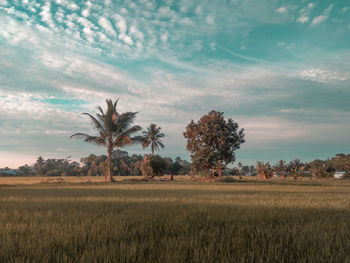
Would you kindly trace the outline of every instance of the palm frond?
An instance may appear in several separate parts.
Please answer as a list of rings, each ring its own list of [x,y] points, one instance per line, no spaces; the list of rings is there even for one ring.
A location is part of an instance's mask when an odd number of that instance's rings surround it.
[[[114,111],[118,111],[116,109],[119,99],[119,98],[115,101],[114,106]]]
[[[163,148],[165,147],[162,141],[159,140],[158,143],[158,145],[162,146],[160,147]]]
[[[157,138],[164,138],[165,137],[164,133],[160,133],[155,136]]]
[[[106,142],[103,138],[95,136],[92,136],[88,134],[84,133],[76,133],[72,135],[71,134],[70,138],[77,137],[81,137],[83,138],[85,142],[89,142],[94,143],[98,145],[101,145],[106,146]]]
[[[103,117],[104,114],[103,109],[99,106],[97,106],[96,109],[100,112]]]
[[[140,126],[136,125],[123,132],[119,134],[118,134],[113,143],[114,146],[115,144],[115,147],[120,147],[117,145],[119,145],[121,141],[123,141],[125,137],[130,137],[130,135],[139,131],[143,129]],[[132,143],[132,142],[133,141],[129,142]]]
[[[131,125],[133,125],[137,112],[126,112],[126,113],[119,114],[117,122],[115,124],[115,130],[117,134],[121,133],[130,128]]]
[[[95,117],[88,113],[83,113],[83,115],[89,116],[95,129],[101,132],[106,133],[105,128],[104,128],[102,123],[95,118]]]

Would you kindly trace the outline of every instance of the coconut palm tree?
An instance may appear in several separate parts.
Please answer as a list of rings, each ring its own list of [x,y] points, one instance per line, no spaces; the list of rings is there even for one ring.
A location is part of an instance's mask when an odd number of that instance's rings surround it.
[[[134,120],[136,116],[137,112],[118,113],[116,108],[117,106],[118,100],[114,102],[110,99],[106,99],[107,108],[105,113],[100,106],[97,106],[97,110],[100,112],[96,114],[96,117],[88,113],[82,113],[90,118],[95,129],[98,131],[99,135],[95,136],[90,135],[85,133],[77,133],[72,135],[71,137],[80,137],[84,138],[84,141],[87,142],[94,143],[100,146],[103,146],[107,148],[107,177],[111,183],[114,179],[111,173],[111,158],[112,152],[114,148],[122,148],[136,142],[141,142],[141,136],[130,137],[131,135],[143,129],[137,125],[133,125]]]
[[[160,132],[161,128],[156,126],[158,125],[151,123],[148,128],[147,126],[147,131],[143,131],[143,141],[142,145],[143,149],[147,148],[150,144],[151,145],[152,155],[153,157],[155,149],[156,150],[159,150],[159,147],[164,148],[164,145],[161,139],[162,138],[166,137],[165,136],[164,134]]]

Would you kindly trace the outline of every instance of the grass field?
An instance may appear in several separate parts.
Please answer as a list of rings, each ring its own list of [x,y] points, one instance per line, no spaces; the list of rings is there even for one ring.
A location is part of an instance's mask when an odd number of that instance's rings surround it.
[[[57,182],[29,179],[25,182],[18,180],[16,184],[8,183],[9,178],[0,179],[0,262],[350,262],[350,181],[343,180],[303,181],[285,181],[275,180],[268,182],[249,180],[232,183],[205,183],[180,181],[174,182],[154,182],[134,183],[118,182],[111,185],[97,182],[87,183],[83,180]]]

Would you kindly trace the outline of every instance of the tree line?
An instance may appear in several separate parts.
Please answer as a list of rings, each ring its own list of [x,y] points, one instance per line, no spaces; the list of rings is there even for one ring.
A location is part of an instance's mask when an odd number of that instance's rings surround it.
[[[0,170],[0,176],[8,175],[27,176],[104,176],[106,172],[107,162],[107,156],[90,154],[89,156],[80,159],[80,163],[70,160],[70,158],[59,159],[51,158],[45,160],[43,157],[39,156],[33,165],[28,165],[20,166],[14,174],[7,173],[12,169],[6,168]],[[127,151],[116,150],[112,152],[111,158],[112,168],[112,176],[142,176],[141,165],[145,156],[135,154],[129,155]],[[152,176],[162,176],[165,174],[182,175],[189,174],[191,167],[191,163],[178,157],[173,160],[171,157],[162,157],[158,155],[153,155],[150,159],[150,166],[152,169]]]
[[[239,128],[239,124],[230,118],[226,120],[223,112],[213,110],[203,116],[197,121],[192,120],[187,126],[183,135],[187,142],[186,147],[191,156],[191,163],[178,157],[174,161],[170,158],[155,155],[155,151],[165,147],[162,140],[165,136],[157,124],[151,123],[144,132],[139,125],[134,124],[137,112],[130,112],[120,113],[117,109],[118,100],[114,102],[110,99],[106,99],[107,107],[105,111],[99,106],[96,107],[98,112],[94,116],[89,113],[84,113],[90,120],[98,135],[91,135],[81,132],[75,133],[71,137],[83,138],[85,142],[92,143],[106,148],[107,154],[98,156],[93,154],[80,160],[82,165],[68,159],[44,159],[40,156],[32,167],[27,165],[19,167],[18,174],[29,175],[54,176],[65,175],[69,176],[80,175],[88,175],[92,176],[103,175],[109,181],[114,181],[113,176],[140,175],[152,179],[156,176],[167,174],[175,175],[182,174],[200,175],[209,178],[220,177],[228,173],[228,166],[235,161],[235,153],[245,141],[244,129]],[[230,170],[230,174],[242,176],[248,174],[252,175],[256,174],[263,179],[269,179],[275,175],[284,178],[291,175],[295,180],[308,174],[316,178],[329,177],[336,171],[344,171],[350,174],[350,155],[340,154],[326,161],[316,160],[309,163],[303,163],[298,159],[287,163],[281,160],[274,166],[269,163],[257,162],[256,167],[243,165],[238,162],[238,168]],[[129,156],[128,152],[121,149],[133,144],[140,144],[143,149],[151,147],[151,154],[141,155],[134,154]],[[0,169],[0,175],[4,172]]]

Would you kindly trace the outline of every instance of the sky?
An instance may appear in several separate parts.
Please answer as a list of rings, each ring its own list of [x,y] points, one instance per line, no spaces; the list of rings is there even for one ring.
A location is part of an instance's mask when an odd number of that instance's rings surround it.
[[[138,111],[136,123],[145,128],[151,123],[159,124],[166,136],[164,140],[166,148],[159,153],[164,156],[189,158],[183,133],[187,124],[212,110],[223,111],[226,118],[232,118],[245,130],[246,142],[237,153],[237,160],[245,164],[253,164],[258,160],[274,162],[280,159],[291,160],[297,158],[307,161],[317,158],[327,158],[337,153],[350,153],[350,2],[346,0],[329,1],[323,0],[314,1],[242,0],[119,1],[37,0],[0,0],[0,167],[17,167],[26,163],[32,164],[39,155],[45,158],[71,158],[77,160],[91,153],[102,154],[106,150],[68,137],[75,132],[94,133],[89,121],[82,112],[96,113],[96,105],[105,106],[105,98],[119,99],[118,111]],[[131,153],[145,153],[150,151],[135,145],[125,149]]]

